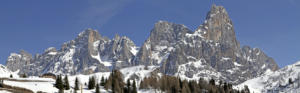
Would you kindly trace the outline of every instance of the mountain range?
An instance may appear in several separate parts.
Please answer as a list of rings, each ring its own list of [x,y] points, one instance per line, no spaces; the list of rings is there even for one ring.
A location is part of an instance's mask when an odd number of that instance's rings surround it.
[[[101,35],[97,30],[87,29],[79,34],[75,39],[65,43],[58,49],[51,47],[47,49],[42,53],[33,55],[23,50],[18,53],[11,53],[6,62],[6,67],[12,71],[19,71],[19,74],[25,74],[38,76],[45,73],[64,74],[74,75],[79,74],[90,74],[98,72],[108,72],[114,69],[128,68],[129,67],[143,65],[147,67],[152,66],[157,67],[157,72],[165,74],[190,79],[199,79],[200,77],[209,78],[213,78],[235,84],[239,84],[245,81],[262,75],[267,71],[275,71],[279,69],[278,65],[276,63],[272,58],[267,56],[263,51],[257,48],[252,48],[248,46],[240,46],[240,44],[236,37],[233,23],[226,10],[223,6],[212,5],[211,9],[207,14],[205,21],[194,32],[182,24],[178,24],[165,21],[158,21],[154,26],[150,33],[150,35],[139,48],[129,37],[116,35],[111,39]]]

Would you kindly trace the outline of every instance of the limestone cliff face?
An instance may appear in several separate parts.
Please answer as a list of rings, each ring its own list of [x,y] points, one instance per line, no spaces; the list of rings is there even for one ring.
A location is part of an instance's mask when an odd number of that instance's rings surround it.
[[[268,69],[275,71],[278,67],[274,60],[266,55],[260,50],[256,48],[253,49],[247,46],[241,48],[239,43],[236,38],[234,29],[233,24],[224,8],[225,7],[213,5],[211,9],[208,13],[205,22],[201,25],[198,28],[194,33],[190,34],[185,34],[185,37],[180,40],[177,40],[177,42],[174,46],[174,50],[170,52],[170,54],[165,62],[161,67],[162,72],[171,75],[182,75],[186,76],[190,78],[197,77],[207,77],[207,72],[201,72],[208,69],[212,70],[210,72],[216,74],[210,74],[209,77],[213,77],[236,84],[240,83],[248,79],[253,78],[262,74]],[[189,64],[198,64],[202,66],[195,66]],[[189,71],[183,71],[187,69]]]
[[[152,30],[150,36],[144,43],[137,55],[134,61],[135,64],[138,65],[158,65],[166,59],[170,52],[171,51],[173,50],[174,46],[177,42],[178,41],[184,38],[186,33],[191,33],[193,32],[186,27],[184,25],[171,23],[164,21],[160,21],[156,23],[154,28]]]
[[[8,66],[6,67],[12,71],[16,71],[20,69],[18,68],[22,68],[25,64],[26,65],[30,64],[32,59],[32,55],[27,52],[23,50],[22,51],[21,49],[20,54],[15,53],[11,53],[7,60],[6,66]]]
[[[20,74],[25,73],[29,75],[40,75],[44,73],[48,73],[49,72],[59,74],[90,74],[96,72],[104,72],[109,71],[114,68],[118,69],[119,68],[126,67],[130,66],[131,60],[135,53],[132,53],[133,50],[137,52],[135,44],[127,37],[120,37],[118,36],[111,40],[106,37],[102,37],[97,31],[91,29],[87,29],[79,34],[75,39],[70,41],[63,44],[60,50],[56,50],[55,48],[51,47],[45,50],[45,52],[41,54],[36,54],[33,58],[27,52],[21,51],[20,54],[14,53],[11,54],[6,63],[8,68],[14,71],[20,70]]]

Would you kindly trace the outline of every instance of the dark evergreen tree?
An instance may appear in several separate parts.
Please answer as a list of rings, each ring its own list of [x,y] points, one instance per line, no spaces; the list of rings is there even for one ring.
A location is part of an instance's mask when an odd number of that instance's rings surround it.
[[[79,90],[79,82],[77,76],[75,80],[75,85],[74,90],[76,90],[74,91]]]
[[[221,80],[219,80],[219,87],[221,87],[223,83],[223,81]]]
[[[105,85],[105,80],[103,76],[102,75],[100,85],[103,86]]]
[[[64,88],[67,90],[71,89],[70,88],[68,77],[67,74],[64,79]]]
[[[179,77],[179,80],[180,88],[182,88],[182,81]]]
[[[10,74],[10,78],[13,78],[13,76],[14,75]]]
[[[250,90],[246,84],[244,87],[244,92],[246,93],[250,93]]]
[[[94,76],[90,78],[89,77],[88,85],[88,89],[94,89],[95,87],[96,82]]]
[[[57,88],[59,83],[59,76],[56,76],[56,78],[54,86]]]
[[[212,77],[212,80],[211,78],[209,82],[211,85],[215,85],[215,81]]]
[[[132,93],[137,93],[136,81],[134,79],[133,82],[132,87],[133,85]]]
[[[95,89],[96,93],[100,93],[100,91],[99,84],[96,84],[96,91]]]
[[[291,84],[293,83],[293,82],[291,78],[290,77],[288,81],[290,85]]]
[[[131,86],[129,78],[127,81],[127,86],[126,93],[130,93],[131,91]]]
[[[59,90],[63,90],[64,88],[64,86],[61,75],[58,75],[56,80],[55,87],[59,89]]]

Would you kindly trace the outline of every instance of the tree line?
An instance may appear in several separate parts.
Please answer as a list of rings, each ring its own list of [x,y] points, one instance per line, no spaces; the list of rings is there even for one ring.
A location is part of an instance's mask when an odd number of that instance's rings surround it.
[[[249,87],[245,86],[244,90],[239,90],[233,89],[232,84],[220,81],[216,85],[216,81],[213,79],[209,79],[211,80],[207,81],[202,78],[198,80],[183,80],[177,77],[165,75],[164,75],[160,77],[156,76],[145,77],[139,84],[139,89],[152,89],[166,92],[167,93],[250,93]],[[117,70],[113,70],[108,78],[101,77],[100,83],[96,82],[96,77],[90,77],[87,86],[89,90],[95,89],[96,93],[100,93],[100,86],[102,86],[105,90],[110,91],[113,93],[137,93],[138,88],[137,87],[137,82],[134,80],[127,79],[126,84],[123,79],[123,76],[121,72]],[[68,76],[66,76],[63,80],[60,74],[59,76],[57,76],[56,82],[54,86],[59,89],[59,93],[63,93],[63,90],[69,90],[70,88],[68,80]],[[77,77],[76,76],[74,90],[80,90],[79,85],[79,81]]]
[[[96,77],[93,76],[89,78],[87,86],[85,83],[89,90],[95,89],[95,91],[96,93],[100,93],[100,86],[103,86],[107,91],[111,91],[113,93],[137,93],[136,81],[134,80],[127,80],[127,83],[123,82],[123,77],[121,72],[117,70],[113,70],[108,78],[109,79],[105,79],[102,76],[99,84],[96,80]],[[70,88],[68,77],[69,76],[65,76],[64,80],[61,75],[59,75],[56,77],[56,81],[54,85],[58,90],[59,88],[59,93],[64,93],[64,90],[69,90]],[[74,93],[76,93],[79,89],[80,91],[80,84],[78,79],[76,76],[74,87]]]
[[[237,90],[233,89],[232,84],[220,81],[219,80],[218,86],[216,83],[214,79],[209,79],[211,80],[207,81],[202,78],[201,77],[198,81],[194,80],[181,80],[180,78],[172,76],[164,75],[161,77],[157,77],[153,76],[147,77],[142,80],[140,84],[140,89],[155,89],[159,90],[164,91],[167,93],[250,93],[249,87],[245,86],[246,87],[242,90]]]

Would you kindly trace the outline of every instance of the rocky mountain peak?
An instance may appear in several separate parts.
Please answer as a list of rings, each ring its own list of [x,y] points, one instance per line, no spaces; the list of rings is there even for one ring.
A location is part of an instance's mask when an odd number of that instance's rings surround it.
[[[11,53],[6,62],[6,67],[7,65],[9,69],[13,71],[16,71],[20,68],[25,65],[27,65],[31,63],[30,61],[32,60],[32,55],[24,50],[20,50],[20,51],[19,53],[21,54],[16,53]]]
[[[80,47],[86,48],[88,49],[88,53],[91,55],[96,55],[98,54],[97,50],[98,52],[97,48],[98,49],[97,47],[99,46],[99,41],[101,38],[101,37],[98,31],[96,30],[94,30],[90,28],[88,29],[87,29],[79,34],[77,38],[73,41],[75,41],[75,46]]]
[[[115,35],[113,39],[115,40],[119,40],[120,39],[120,35],[116,34]]]
[[[155,31],[167,33],[173,33],[171,32],[178,33],[182,31],[176,29],[180,28],[183,29],[188,29],[185,25],[181,24],[177,24],[166,21],[160,20],[156,23],[155,24],[153,32],[154,31]]]
[[[84,42],[92,43],[100,39],[101,37],[97,30],[94,30],[90,28],[88,29],[87,29],[79,34],[77,38],[75,39],[76,43],[86,43]]]
[[[187,27],[181,24],[176,24],[165,21],[158,21],[155,25],[151,32],[150,37],[148,38],[151,43],[151,47],[152,47],[156,45],[166,46],[170,46],[170,44],[174,43],[178,40],[184,37],[186,33],[192,33]]]
[[[227,13],[226,9],[222,6],[218,6],[215,4],[213,4],[211,8],[206,17],[206,19],[209,19],[213,17],[223,16],[223,18],[228,18],[229,19],[228,13]]]
[[[201,25],[199,26],[198,30],[195,31],[198,33],[203,33],[202,36],[204,36],[205,39],[220,43],[225,44],[228,46],[238,48],[240,47],[239,42],[237,41],[234,29],[233,24],[226,10],[223,6],[218,6],[214,4],[213,4],[210,11],[208,13],[205,22]]]
[[[24,50],[20,50],[20,54],[23,56],[31,57],[31,54]]]

